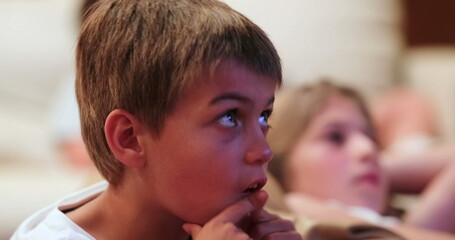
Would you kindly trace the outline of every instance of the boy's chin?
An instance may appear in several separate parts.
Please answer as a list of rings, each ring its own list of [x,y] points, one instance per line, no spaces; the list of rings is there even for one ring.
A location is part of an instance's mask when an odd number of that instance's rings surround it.
[[[180,219],[184,219],[184,222],[196,224],[200,225],[204,225],[223,211],[225,207],[221,206],[215,209],[207,209],[207,206],[206,206],[200,205],[202,206],[194,207],[198,209],[193,209],[197,211],[191,211],[191,213],[187,214]]]
[[[217,206],[213,206],[213,208],[209,209],[203,213],[202,213],[198,216],[192,216],[195,222],[193,223],[196,223],[200,225],[204,225],[205,224],[220,214],[227,208],[242,198],[240,195],[238,198],[226,202]],[[201,210],[205,207],[203,206],[202,206]]]

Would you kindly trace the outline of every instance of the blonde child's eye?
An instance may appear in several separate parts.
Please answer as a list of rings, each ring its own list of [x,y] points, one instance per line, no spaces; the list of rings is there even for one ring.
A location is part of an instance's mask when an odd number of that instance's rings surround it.
[[[341,132],[335,131],[337,132],[332,132],[327,135],[327,139],[332,143],[339,145],[342,145],[345,141],[346,138],[344,134]]]
[[[224,114],[218,119],[218,123],[225,127],[233,127],[237,126],[238,122],[237,121],[235,110],[230,110]]]
[[[264,111],[259,118],[258,121],[260,125],[260,126],[265,127],[269,127],[268,122],[269,118],[271,114],[271,111],[267,110],[269,111]]]

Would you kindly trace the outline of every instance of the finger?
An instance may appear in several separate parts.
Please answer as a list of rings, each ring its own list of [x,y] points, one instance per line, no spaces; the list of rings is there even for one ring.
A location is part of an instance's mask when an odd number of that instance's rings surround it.
[[[238,226],[242,228],[244,231],[249,232],[253,225],[254,226],[257,222],[262,221],[259,219],[263,219],[261,212],[263,211],[263,208],[267,200],[268,196],[267,192],[261,190],[252,195],[248,197],[251,202],[257,207],[252,211],[240,221]]]
[[[281,233],[294,232],[295,230],[294,224],[291,221],[279,218],[272,221],[265,222],[254,225],[251,229],[249,233],[250,236],[255,239],[261,239],[269,235],[277,233]]]
[[[270,240],[301,240],[303,239],[301,235],[297,232],[295,231],[292,231],[288,232],[279,232],[268,235],[263,238],[255,238],[253,239]]]
[[[228,222],[238,223],[244,216],[250,213],[254,210],[262,208],[267,198],[267,194],[263,191],[259,191],[255,193],[234,203],[226,208],[220,213],[212,219],[213,221]]]
[[[262,209],[264,206],[268,198],[268,193],[263,190],[261,190],[253,194],[248,197],[251,202],[256,206],[255,210],[251,212],[251,215],[254,216],[262,211]]]
[[[188,233],[188,234],[192,236],[193,239],[195,239],[198,235],[202,228],[200,225],[194,224],[186,223],[182,225],[183,230]]]
[[[263,209],[258,209],[260,210],[256,210],[251,214],[251,218],[250,220],[254,223],[259,223],[272,221],[280,218],[277,215],[271,214],[266,211]]]

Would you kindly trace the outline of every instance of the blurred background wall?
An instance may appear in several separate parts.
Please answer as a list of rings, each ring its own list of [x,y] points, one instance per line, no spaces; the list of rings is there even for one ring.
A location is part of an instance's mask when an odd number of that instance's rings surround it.
[[[371,99],[399,84],[404,84],[432,99],[440,122],[442,139],[455,141],[455,110],[452,106],[455,101],[455,32],[452,27],[455,14],[455,2],[450,0],[320,0],[316,1],[304,0],[224,0],[230,5],[249,17],[264,29],[275,43],[282,58],[286,84],[290,86],[314,80],[319,77],[332,77],[343,83],[359,89]],[[81,187],[84,181],[85,173],[73,169],[64,162],[56,149],[52,123],[52,110],[60,84],[72,73],[80,0],[1,0],[0,5],[0,199],[0,239],[8,238],[19,222],[36,210]]]
[[[57,89],[65,77],[72,72],[73,64],[73,55],[76,40],[76,31],[78,27],[78,0],[1,0],[0,5],[0,203],[0,239],[8,239],[13,231],[24,218],[40,208],[79,188],[83,180],[83,173],[75,171],[67,166],[56,150],[56,145],[51,126],[52,110]]]
[[[397,69],[403,47],[402,10],[400,1],[394,0],[345,0],[341,1],[325,0],[288,0],[279,4],[273,0],[224,0],[228,3],[249,17],[266,31],[276,45],[283,62],[285,83],[291,85],[312,81],[321,77],[332,77],[345,84],[352,85],[371,95],[382,91],[392,84],[397,78]]]
[[[21,153],[20,157],[40,159],[40,163],[54,160],[49,159],[50,150],[47,143],[49,139],[47,128],[50,107],[52,103],[52,99],[59,82],[71,69],[73,64],[72,60],[75,41],[74,9],[76,1],[41,0],[37,1],[19,1],[5,0],[0,2],[0,112],[1,116],[0,123],[1,132],[3,136],[0,140],[0,154],[10,154],[11,150],[14,154]],[[24,141],[28,143],[26,149],[22,148]]]
[[[455,102],[455,32],[454,27],[455,5],[455,1],[447,0],[437,0],[433,1],[417,0],[403,0],[404,18],[404,35],[406,47],[401,65],[402,79],[404,83],[431,99],[434,103],[440,129],[440,134],[442,139],[451,141],[455,141],[455,109],[453,105]]]

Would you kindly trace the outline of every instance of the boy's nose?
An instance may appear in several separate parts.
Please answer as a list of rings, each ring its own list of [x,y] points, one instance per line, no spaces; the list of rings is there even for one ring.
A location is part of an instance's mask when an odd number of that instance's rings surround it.
[[[266,140],[266,136],[264,134],[261,130],[257,131],[253,131],[252,135],[253,135],[250,139],[248,143],[249,144],[247,150],[245,158],[247,163],[252,164],[260,163],[259,164],[267,163],[272,160],[273,154],[273,153]]]

